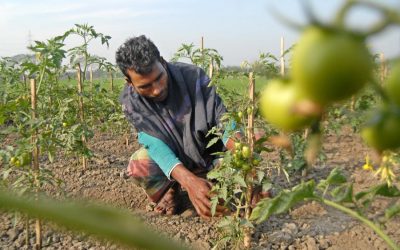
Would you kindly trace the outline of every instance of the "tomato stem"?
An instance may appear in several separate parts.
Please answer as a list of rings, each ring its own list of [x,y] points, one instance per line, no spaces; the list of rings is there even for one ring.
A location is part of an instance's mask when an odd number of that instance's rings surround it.
[[[355,211],[352,210],[346,207],[332,201],[325,199],[322,198],[317,200],[327,205],[337,209],[359,220],[369,227],[370,228],[376,233],[393,249],[400,249],[396,244],[387,234],[382,231],[382,229],[371,221],[366,218]]]
[[[397,12],[390,9],[375,2],[369,1],[352,0],[348,0],[339,10],[336,15],[335,22],[336,26],[341,29],[345,30],[345,20],[346,16],[351,9],[356,6],[362,5],[370,8],[379,12],[384,16],[384,20],[381,21],[372,26],[367,32],[357,32],[360,36],[365,38],[369,36],[374,35],[382,31],[387,27],[392,24],[400,24],[400,16]]]
[[[371,84],[374,89],[380,96],[384,102],[388,103],[390,102],[386,92],[384,91],[382,87],[376,80],[377,79],[372,78],[370,81]]]

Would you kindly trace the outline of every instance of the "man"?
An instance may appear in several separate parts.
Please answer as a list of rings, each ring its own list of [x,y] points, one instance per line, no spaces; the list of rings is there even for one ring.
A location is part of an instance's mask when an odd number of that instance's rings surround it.
[[[197,212],[202,217],[207,218],[211,216],[211,209],[210,194],[211,184],[203,177],[213,166],[214,158],[211,153],[223,150],[225,144],[229,149],[234,142],[224,134],[224,139],[210,148],[205,148],[212,137],[206,137],[207,133],[212,127],[220,125],[219,120],[226,111],[221,99],[216,93],[214,87],[208,87],[210,80],[202,69],[192,65],[181,63],[167,63],[160,55],[159,51],[152,41],[142,35],[128,39],[116,52],[116,60],[117,64],[126,78],[127,83],[121,95],[121,101],[125,115],[138,131],[138,140],[142,147],[132,155],[128,168],[128,174],[133,177],[136,183],[143,187],[150,200],[156,203],[155,211],[165,214],[176,214],[178,192],[181,186],[187,191],[189,198]],[[221,215],[226,209],[221,206],[217,206],[216,215]]]

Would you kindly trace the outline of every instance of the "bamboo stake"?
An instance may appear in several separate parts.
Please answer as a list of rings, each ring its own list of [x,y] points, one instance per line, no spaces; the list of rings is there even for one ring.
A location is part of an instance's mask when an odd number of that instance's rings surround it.
[[[94,86],[93,77],[93,70],[91,65],[90,67],[89,74],[90,90],[91,91],[90,100],[93,101]]]
[[[110,88],[111,92],[113,92],[114,84],[114,80],[113,73],[110,69],[109,73],[110,83]]]
[[[249,77],[249,96],[250,102],[249,104],[251,108],[251,112],[248,113],[247,136],[248,144],[250,149],[251,155],[253,155],[254,149],[254,113],[253,109],[254,105],[254,97],[255,81],[254,77],[253,72],[250,72]],[[251,171],[247,173],[246,180],[247,185],[246,202],[245,217],[247,220],[250,218],[252,211],[251,205],[253,192],[253,184],[252,179],[255,171]],[[244,235],[244,248],[250,248],[251,244],[251,228],[245,228]]]
[[[285,76],[285,67],[284,50],[284,37],[281,37],[280,42],[280,72],[281,76]]]
[[[382,86],[384,83],[385,79],[387,75],[387,66],[385,58],[384,53],[380,53],[380,79]]]
[[[34,174],[35,184],[38,189],[39,185],[38,181],[39,182],[38,178],[39,172],[39,149],[37,143],[37,130],[36,130],[32,133],[31,140],[32,145],[33,143],[32,159],[33,159],[32,163],[32,167],[34,171]],[[31,79],[30,81],[31,89],[31,110],[32,108],[31,117],[31,118],[33,122],[36,118],[36,108],[37,104],[36,87],[36,83],[35,79]],[[35,249],[41,249],[42,247],[41,221],[38,219],[36,219],[35,227],[36,237]]]
[[[209,78],[211,79],[213,76],[213,71],[214,69],[213,64],[213,60],[211,57],[211,61],[209,67]]]
[[[82,77],[82,73],[81,69],[80,64],[77,64],[77,72],[78,94],[79,110],[80,120],[83,125],[85,121],[84,118],[84,111],[83,94]],[[85,170],[87,167],[87,160],[85,156],[82,156],[82,165]],[[86,139],[85,135],[82,135],[82,141],[85,146],[86,144]]]
[[[23,75],[23,78],[24,90],[27,90],[27,77],[24,73]]]

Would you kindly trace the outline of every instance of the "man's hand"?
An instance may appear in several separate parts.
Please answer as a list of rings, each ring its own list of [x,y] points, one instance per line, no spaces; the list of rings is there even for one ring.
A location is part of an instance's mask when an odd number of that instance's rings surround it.
[[[184,167],[184,166],[180,164],[175,167],[171,173],[172,177],[184,188],[187,190],[190,199],[198,214],[203,218],[208,218],[212,216],[211,211],[210,191],[212,187],[212,184],[206,180],[202,178],[198,177]],[[215,216],[220,216],[224,214],[227,210],[223,206],[217,205]]]

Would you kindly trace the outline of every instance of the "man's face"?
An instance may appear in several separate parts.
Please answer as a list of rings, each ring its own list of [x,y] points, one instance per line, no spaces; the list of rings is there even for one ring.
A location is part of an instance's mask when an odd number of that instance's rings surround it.
[[[168,77],[167,72],[161,62],[156,61],[153,65],[150,73],[141,75],[137,73],[133,70],[128,69],[127,72],[129,76],[130,84],[134,87],[138,94],[142,96],[153,100],[159,102],[165,100],[168,94]]]

